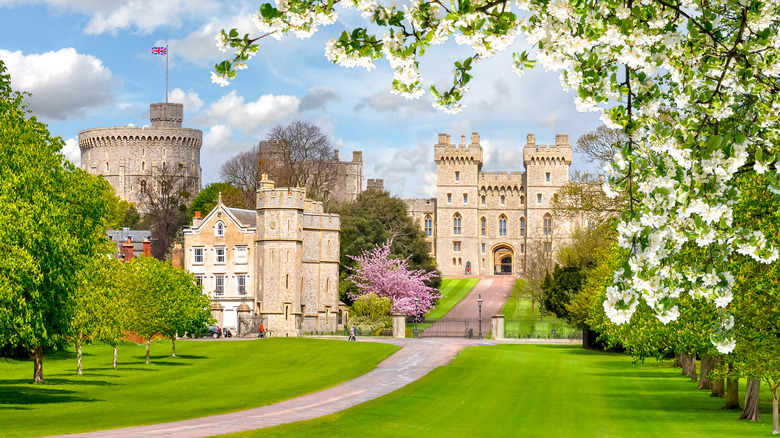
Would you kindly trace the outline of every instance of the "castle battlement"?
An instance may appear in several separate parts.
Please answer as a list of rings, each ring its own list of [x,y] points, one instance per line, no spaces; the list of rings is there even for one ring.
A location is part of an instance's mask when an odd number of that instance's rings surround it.
[[[572,148],[569,142],[569,134],[556,134],[556,145],[537,145],[535,141],[534,135],[529,133],[527,139],[527,143],[523,150],[524,154],[524,163],[527,167],[529,164],[534,165],[544,164],[545,165],[559,164],[572,165]]]
[[[479,177],[478,184],[482,185],[501,184],[516,184],[520,185],[524,184],[525,177],[523,172],[492,171],[490,172],[480,172]]]
[[[478,133],[474,132],[471,137],[471,143],[467,145],[465,140],[465,136],[461,136],[461,144],[450,144],[450,135],[441,132],[438,136],[439,141],[434,147],[434,158],[436,162],[440,164],[451,160],[455,162],[468,161],[481,166],[483,159],[483,151],[480,145],[480,138]]]
[[[428,213],[433,213],[436,209],[436,198],[408,198],[404,200],[404,204],[405,202],[408,211],[420,211]]]
[[[317,213],[303,215],[303,227],[313,229],[324,229],[338,231],[340,230],[340,216],[335,214]]]

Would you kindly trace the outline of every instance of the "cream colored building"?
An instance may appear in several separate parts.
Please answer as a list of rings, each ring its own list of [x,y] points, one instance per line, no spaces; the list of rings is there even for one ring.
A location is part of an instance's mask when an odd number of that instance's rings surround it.
[[[220,326],[236,330],[239,318],[258,316],[267,330],[275,336],[299,336],[304,332],[320,333],[335,332],[337,328],[340,236],[340,219],[338,215],[324,213],[323,204],[307,199],[305,188],[275,188],[273,182],[264,177],[257,193],[257,211],[225,207],[220,198],[217,206],[203,218],[195,218],[191,227],[185,230],[185,268],[196,275],[212,298],[212,311]]]
[[[460,144],[451,144],[449,134],[439,134],[434,150],[437,167],[437,197],[429,199],[405,199],[410,215],[416,219],[425,232],[430,252],[436,259],[439,268],[444,275],[491,275],[497,273],[523,275],[537,258],[552,257],[557,248],[570,240],[572,224],[565,220],[553,218],[552,203],[559,188],[569,182],[569,167],[572,162],[572,150],[567,134],[558,134],[554,145],[538,145],[533,134],[529,134],[523,150],[525,171],[499,172],[482,170],[483,154],[479,134],[472,133],[469,144],[462,135]]]

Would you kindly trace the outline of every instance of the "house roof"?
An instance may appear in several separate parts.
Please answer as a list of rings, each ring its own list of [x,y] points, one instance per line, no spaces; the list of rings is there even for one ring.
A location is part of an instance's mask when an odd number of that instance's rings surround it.
[[[225,210],[227,210],[245,227],[254,227],[256,223],[256,213],[254,210],[250,210],[234,208],[225,207]]]

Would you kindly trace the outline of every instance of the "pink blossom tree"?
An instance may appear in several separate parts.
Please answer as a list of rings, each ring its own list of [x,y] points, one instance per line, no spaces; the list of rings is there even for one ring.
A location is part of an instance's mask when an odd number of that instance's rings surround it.
[[[392,302],[392,311],[418,317],[423,315],[435,306],[435,300],[441,296],[437,289],[426,285],[426,281],[437,277],[436,271],[416,270],[410,269],[408,263],[409,257],[402,259],[396,259],[390,258],[392,239],[388,239],[383,245],[379,245],[371,251],[362,251],[361,256],[351,257],[359,263],[358,267],[349,269],[353,272],[346,278],[357,286],[359,293],[349,295],[354,299],[370,292],[375,292],[377,296],[390,298]]]

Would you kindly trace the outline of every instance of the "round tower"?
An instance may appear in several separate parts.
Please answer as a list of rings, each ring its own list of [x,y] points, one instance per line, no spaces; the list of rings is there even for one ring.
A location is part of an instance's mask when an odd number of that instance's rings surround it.
[[[136,205],[139,211],[143,211],[147,191],[158,190],[155,176],[162,172],[182,175],[185,188],[195,197],[201,188],[200,150],[202,145],[202,130],[182,127],[183,115],[183,105],[178,103],[156,103],[150,105],[150,115],[151,127],[126,126],[88,129],[78,133],[82,169],[93,174],[102,174],[110,183],[119,197]]]

